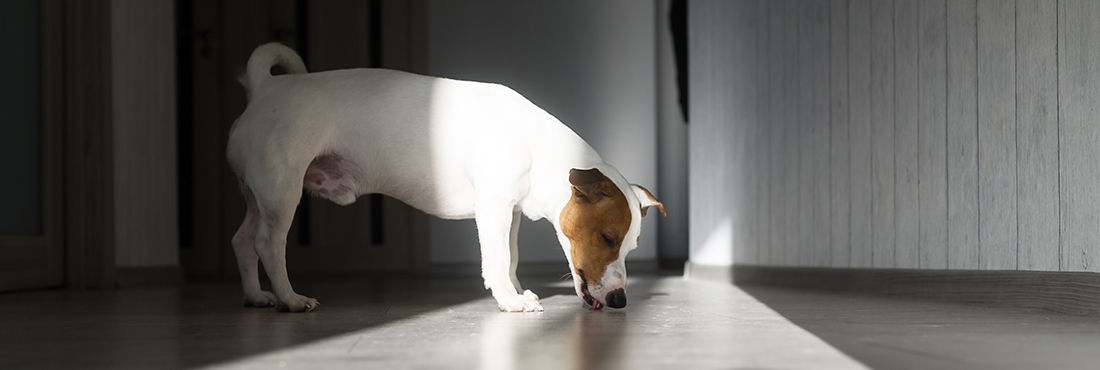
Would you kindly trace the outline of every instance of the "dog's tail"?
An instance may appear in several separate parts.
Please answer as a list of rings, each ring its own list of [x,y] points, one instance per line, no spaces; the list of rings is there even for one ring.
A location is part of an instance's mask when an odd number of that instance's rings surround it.
[[[270,71],[272,66],[279,65],[286,69],[288,74],[298,74],[307,72],[303,62],[299,55],[293,50],[288,47],[278,43],[274,42],[262,45],[255,49],[248,61],[246,73],[239,78],[247,93],[250,99],[253,92],[267,80],[273,76]]]

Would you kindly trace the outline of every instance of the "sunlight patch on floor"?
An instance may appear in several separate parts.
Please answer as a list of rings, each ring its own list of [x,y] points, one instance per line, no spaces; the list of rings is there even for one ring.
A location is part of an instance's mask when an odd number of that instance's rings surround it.
[[[363,330],[299,346],[209,367],[215,369],[327,368],[384,369],[407,368],[504,369],[532,368],[564,369],[728,368],[777,369],[863,369],[867,368],[791,322],[741,290],[731,285],[668,277],[632,279],[628,307],[622,310],[587,311],[575,295],[556,295],[542,298],[544,313],[499,313],[490,298],[463,303]]]

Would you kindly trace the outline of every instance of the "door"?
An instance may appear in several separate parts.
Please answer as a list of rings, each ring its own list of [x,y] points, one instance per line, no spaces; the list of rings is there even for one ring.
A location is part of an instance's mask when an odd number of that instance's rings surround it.
[[[180,0],[180,75],[181,97],[180,164],[182,264],[190,277],[213,276],[238,277],[230,240],[242,221],[246,207],[236,180],[225,159],[225,146],[230,126],[246,107],[245,93],[235,78],[256,46],[275,40],[298,50],[310,72],[353,67],[379,67],[424,72],[426,49],[426,6],[423,1],[287,0]],[[393,199],[378,195],[363,196],[354,204],[344,207],[316,198],[303,197],[287,239],[288,272],[299,273],[426,271],[428,258],[427,215]]]
[[[57,286],[64,284],[64,260],[62,230],[62,189],[61,112],[64,108],[61,97],[60,64],[60,13],[56,2],[42,2],[34,0],[0,1],[0,49],[5,57],[0,59],[0,110],[5,114],[0,129],[0,178],[4,183],[0,188],[0,252],[0,291]]]

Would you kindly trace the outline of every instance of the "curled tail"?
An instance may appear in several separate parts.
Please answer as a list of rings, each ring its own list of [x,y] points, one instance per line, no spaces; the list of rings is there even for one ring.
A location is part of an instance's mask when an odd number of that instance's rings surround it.
[[[253,92],[267,80],[272,76],[270,70],[272,66],[279,65],[286,69],[287,73],[292,74],[307,73],[306,69],[302,60],[296,52],[288,47],[278,43],[273,42],[257,47],[249,58],[247,66],[246,74],[240,77],[240,80],[250,98]]]

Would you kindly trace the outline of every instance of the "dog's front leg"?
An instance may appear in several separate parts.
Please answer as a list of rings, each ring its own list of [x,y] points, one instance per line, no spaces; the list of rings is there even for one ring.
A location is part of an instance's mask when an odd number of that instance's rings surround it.
[[[477,225],[482,254],[482,270],[486,288],[491,290],[493,296],[498,303],[498,307],[501,311],[516,312],[543,311],[536,294],[528,290],[519,295],[518,288],[512,280],[512,264],[514,259],[511,240],[515,212],[512,206],[505,205],[493,207],[477,207],[475,218]]]
[[[518,259],[518,233],[522,215],[522,211],[514,211],[513,213],[510,231],[509,245],[510,249],[510,258],[509,275],[512,283],[515,289],[518,294],[524,294],[523,289],[517,277]]]

